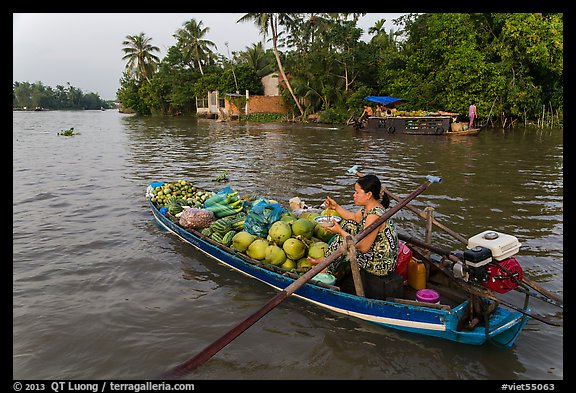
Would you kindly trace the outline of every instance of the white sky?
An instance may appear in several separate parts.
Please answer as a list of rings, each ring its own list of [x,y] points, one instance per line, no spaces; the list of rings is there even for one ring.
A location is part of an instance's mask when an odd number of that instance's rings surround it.
[[[13,13],[13,82],[41,82],[45,85],[54,88],[58,85],[67,86],[67,82],[86,93],[96,93],[104,100],[114,99],[126,64],[122,59],[122,43],[128,35],[136,35],[142,32],[152,39],[151,44],[159,47],[161,52],[156,54],[162,59],[166,54],[168,49],[176,43],[173,34],[187,21],[194,18],[210,29],[205,38],[215,43],[218,52],[228,57],[227,42],[230,52],[241,51],[263,39],[253,23],[236,23],[245,13]],[[360,18],[358,26],[364,29],[363,39],[368,40],[367,30],[379,19],[386,19],[386,30],[397,29],[392,21],[403,13],[369,13]]]

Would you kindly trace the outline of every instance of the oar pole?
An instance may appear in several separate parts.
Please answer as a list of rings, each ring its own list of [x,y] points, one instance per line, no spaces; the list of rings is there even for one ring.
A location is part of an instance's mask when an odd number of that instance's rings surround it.
[[[200,353],[170,370],[162,374],[158,379],[177,379],[197,368],[208,360],[214,355],[283,301],[329,265],[329,264],[337,259],[348,251],[349,242],[343,242],[343,244],[334,252],[326,257],[318,264],[308,271],[277,294],[258,310],[236,325],[225,334],[202,350]],[[353,244],[356,244],[378,227],[433,183],[440,183],[442,178],[433,176],[427,176],[427,181],[421,185],[404,199],[388,210],[373,223],[358,233],[353,239]]]
[[[161,375],[158,379],[176,379],[181,377],[194,370],[204,363],[246,330],[297,290],[299,288],[343,254],[344,250],[338,249],[300,277],[277,294],[259,309],[247,318],[236,325],[225,334],[215,341],[203,349],[200,353]]]

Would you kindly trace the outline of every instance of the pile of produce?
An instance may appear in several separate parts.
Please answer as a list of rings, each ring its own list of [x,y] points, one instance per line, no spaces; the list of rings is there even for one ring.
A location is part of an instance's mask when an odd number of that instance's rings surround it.
[[[171,183],[165,183],[161,186],[154,187],[152,191],[151,201],[155,203],[158,208],[166,207],[169,208],[170,204],[184,206],[199,208],[204,208],[204,201],[215,194],[214,192],[201,190],[194,186],[190,181],[179,180]],[[177,209],[170,213],[174,215],[183,210],[183,208]]]
[[[196,187],[189,181],[180,180],[154,187],[147,195],[159,210],[179,225],[188,230],[196,230],[202,235],[262,263],[272,265],[301,275],[313,266],[307,256],[315,258],[324,257],[333,234],[315,222],[314,218],[321,214],[305,212],[297,217],[293,212],[280,207],[277,202],[252,195],[243,197],[229,187],[218,192],[206,191]],[[277,219],[273,222],[268,222],[264,233],[260,226],[256,232],[252,227],[245,224],[253,206],[261,207],[263,203],[267,206],[277,206]],[[263,212],[269,211],[263,208]]]
[[[298,218],[290,212],[285,212],[280,219],[272,224],[269,229],[268,234],[265,238],[252,234],[244,230],[237,233],[232,239],[232,248],[237,251],[243,252],[251,258],[279,267],[285,270],[294,271],[301,274],[313,267],[308,257],[309,256],[315,259],[323,257],[328,249],[328,243],[317,236],[321,227],[312,218]]]
[[[398,110],[393,114],[396,116],[413,116],[417,117],[426,116],[430,114],[430,112],[428,111],[420,110],[410,111]]]

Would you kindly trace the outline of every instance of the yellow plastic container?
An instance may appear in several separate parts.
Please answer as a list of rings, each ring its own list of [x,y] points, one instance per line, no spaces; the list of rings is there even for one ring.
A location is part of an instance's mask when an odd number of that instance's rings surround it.
[[[412,257],[409,262],[408,269],[408,285],[409,285],[416,290],[420,290],[426,288],[426,269],[425,264],[416,259],[417,258]]]

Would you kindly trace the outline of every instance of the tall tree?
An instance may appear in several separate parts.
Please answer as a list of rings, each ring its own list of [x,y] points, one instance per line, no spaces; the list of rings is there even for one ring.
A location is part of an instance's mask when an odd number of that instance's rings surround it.
[[[289,15],[284,13],[247,13],[236,22],[253,22],[260,29],[260,33],[265,39],[268,35],[270,30],[273,46],[273,50],[278,66],[279,71],[284,82],[300,112],[301,116],[305,113],[304,112],[297,98],[294,93],[291,85],[284,71],[284,68],[281,61],[278,49],[279,27],[282,25],[290,25],[291,23]]]
[[[215,55],[211,49],[212,48],[217,49],[216,45],[211,41],[204,39],[205,35],[210,31],[210,27],[203,27],[203,21],[197,22],[193,17],[190,21],[184,22],[183,27],[177,30],[174,36],[178,41],[178,44],[181,49],[184,56],[188,61],[193,62],[198,65],[199,70],[202,75],[204,75],[202,64],[203,62],[207,62]]]
[[[274,71],[274,64],[275,59],[272,58],[271,52],[265,52],[262,42],[254,43],[251,47],[246,47],[245,51],[238,52],[234,52],[234,60],[240,65],[244,64],[254,68],[259,76],[262,77]]]
[[[122,58],[122,60],[127,60],[126,69],[130,75],[135,75],[137,80],[141,82],[145,79],[150,83],[150,79],[157,67],[160,60],[153,52],[157,52],[161,51],[158,47],[151,44],[152,38],[148,37],[147,38],[143,32],[137,35],[128,35],[122,45],[125,47],[121,49],[125,54]]]

